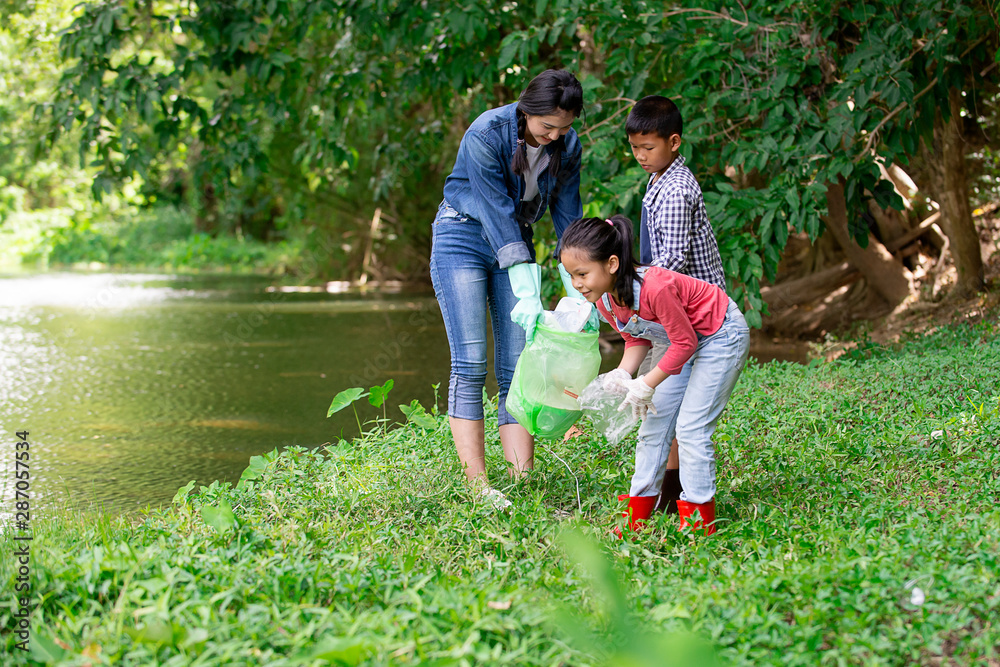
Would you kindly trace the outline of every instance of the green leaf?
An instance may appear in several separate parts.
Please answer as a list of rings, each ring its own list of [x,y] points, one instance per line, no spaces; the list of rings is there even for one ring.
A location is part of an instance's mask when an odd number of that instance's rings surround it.
[[[242,488],[245,484],[245,482],[259,479],[267,467],[267,462],[264,456],[254,456],[250,458],[248,467],[243,472],[235,488]]]
[[[760,226],[759,235],[761,241],[766,243],[770,236],[772,231],[771,227],[775,217],[776,211],[775,209],[771,209],[766,212],[762,218]]]
[[[779,221],[779,223],[774,226],[774,233],[775,243],[779,249],[783,249],[787,243],[789,236],[788,224],[783,221]]]
[[[180,487],[173,498],[172,503],[182,505],[186,503],[189,494],[196,482],[195,480],[191,480],[184,486]]]
[[[205,523],[221,534],[234,528],[237,523],[230,504],[227,499],[221,499],[217,508],[207,505],[202,507],[201,513]]]
[[[172,625],[162,621],[154,620],[138,628],[125,628],[126,633],[134,640],[138,642],[157,644],[172,644],[174,640],[174,633]]]
[[[816,149],[826,134],[824,130],[820,130],[815,133],[809,141],[807,145],[807,150],[812,151]]]
[[[363,388],[358,387],[354,387],[342,391],[336,395],[331,403],[327,416],[327,418],[349,406],[357,400],[368,395]]]
[[[872,193],[876,202],[881,208],[886,209],[892,208],[898,210],[903,210],[904,206],[901,198],[895,190],[892,184],[884,180],[879,180],[872,189]]]
[[[501,44],[501,48],[497,63],[497,67],[503,69],[509,66],[514,61],[514,56],[521,44],[521,33],[517,32],[513,32],[505,37]]]
[[[29,646],[29,651],[32,658],[40,662],[48,664],[60,664],[65,656],[66,651],[60,647],[51,639],[37,631],[30,635]]]
[[[370,404],[377,408],[382,406],[394,384],[394,380],[390,379],[384,384],[385,385],[372,387],[370,390],[369,400]]]
[[[785,200],[788,204],[792,212],[797,212],[799,205],[799,197],[798,193],[795,189],[789,188],[785,193]]]
[[[409,406],[405,405],[398,405],[399,408],[407,418],[408,421],[413,423],[422,428],[432,429],[436,427],[436,420],[426,412],[425,408],[421,405],[417,399],[414,399]]]
[[[789,75],[789,71],[783,71],[776,76],[772,83],[771,90],[771,94],[777,94],[784,89],[788,81]]]
[[[364,638],[356,637],[330,637],[321,641],[314,647],[309,656],[310,660],[326,660],[337,664],[356,665],[360,663],[371,650],[369,641]]]
[[[654,621],[662,621],[676,618],[691,619],[690,614],[681,604],[661,603],[650,610],[648,614],[649,618]]]

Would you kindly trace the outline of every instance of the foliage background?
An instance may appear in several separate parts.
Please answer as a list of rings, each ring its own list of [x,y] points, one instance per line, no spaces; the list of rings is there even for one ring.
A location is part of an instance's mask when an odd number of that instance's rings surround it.
[[[6,86],[17,93],[0,104],[0,116],[11,120],[0,167],[3,211],[76,203],[72,216],[86,233],[80,218],[168,205],[181,208],[199,234],[291,243],[278,267],[293,273],[349,279],[361,274],[370,240],[376,274],[384,279],[424,276],[429,248],[429,223],[463,131],[486,108],[514,100],[529,78],[548,66],[576,71],[586,90],[586,112],[577,129],[585,142],[583,196],[588,214],[624,213],[636,219],[645,177],[629,155],[621,127],[632,100],[658,92],[677,99],[686,117],[684,153],[701,181],[734,297],[743,302],[751,322],[759,325],[763,307],[759,287],[774,282],[790,234],[816,241],[823,232],[830,196],[844,198],[851,234],[865,246],[871,226],[862,214],[870,197],[884,207],[902,207],[879,167],[898,163],[919,177],[938,156],[921,148],[932,141],[935,124],[958,114],[976,141],[965,148],[974,174],[960,196],[983,203],[996,199],[998,21],[995,3],[985,0],[955,3],[938,0],[851,2],[832,0],[743,4],[719,0],[689,0],[666,6],[641,1],[581,0],[467,3],[304,0],[146,1],[105,0],[77,5],[59,2],[11,6],[4,21]],[[329,259],[321,265],[297,266],[293,249],[319,246]],[[539,229],[539,249],[551,248],[551,230],[546,224]],[[19,45],[30,45],[33,66],[22,68]],[[88,182],[100,205],[83,198],[82,185]],[[376,207],[382,211],[380,228],[370,225]],[[958,107],[947,103],[953,90],[962,93]]]

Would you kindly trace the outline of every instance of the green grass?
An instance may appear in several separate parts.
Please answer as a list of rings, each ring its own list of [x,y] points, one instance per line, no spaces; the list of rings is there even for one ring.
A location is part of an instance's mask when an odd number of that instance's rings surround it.
[[[869,346],[837,362],[748,366],[718,430],[720,531],[709,539],[678,535],[671,517],[629,543],[609,537],[633,465],[629,442],[610,448],[595,437],[542,445],[536,471],[520,483],[504,482],[498,442],[488,443],[490,473],[516,506],[510,514],[490,512],[464,489],[444,417],[430,430],[407,426],[314,450],[290,449],[254,461],[239,489],[224,483],[179,495],[173,507],[136,519],[62,517],[37,521],[32,560],[34,660],[63,664],[202,665],[479,665],[996,665],[1000,659],[1000,332],[995,317],[978,324],[950,326],[892,347]],[[5,662],[27,662],[7,630]],[[0,600],[1,627],[11,628],[13,604],[9,595]],[[12,558],[0,559],[0,579],[13,591]],[[14,548],[9,534],[0,541],[5,554]],[[916,587],[926,599],[914,604]]]
[[[248,238],[238,238],[225,234],[214,236],[195,230],[192,216],[169,205],[150,209],[121,211],[55,209],[13,214],[0,227],[0,270],[15,270],[25,267],[119,268],[182,271],[221,270],[235,272],[271,271],[297,261],[302,244],[289,242],[267,243]]]

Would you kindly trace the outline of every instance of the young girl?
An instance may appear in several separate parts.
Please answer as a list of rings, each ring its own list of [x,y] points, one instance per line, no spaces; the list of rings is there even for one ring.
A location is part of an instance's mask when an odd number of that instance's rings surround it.
[[[487,316],[491,319],[495,346],[495,373],[499,390],[499,434],[505,457],[516,474],[533,466],[534,440],[506,411],[505,399],[518,357],[534,333],[536,321],[542,311],[539,268],[534,259],[533,226],[549,209],[557,236],[582,213],[579,189],[582,147],[572,126],[583,107],[583,87],[571,72],[548,69],[531,80],[517,102],[486,111],[473,122],[462,139],[453,170],[447,178],[441,203],[433,225],[430,273],[441,309],[451,353],[448,411],[456,451],[469,481],[480,487],[484,497],[501,508],[509,504],[500,491],[488,486],[485,469],[485,433],[482,395],[487,373]]]
[[[747,358],[750,331],[740,310],[720,287],[660,267],[637,267],[634,262],[632,222],[622,215],[610,219],[588,218],[574,221],[561,238],[561,261],[573,280],[573,285],[627,341],[619,367],[607,375],[606,387],[617,384],[627,389],[627,396],[620,409],[630,409],[643,420],[638,437],[635,471],[628,496],[619,496],[619,500],[628,499],[628,530],[639,530],[654,508],[661,485],[671,442],[675,434],[679,445],[680,477],[683,490],[678,506],[682,528],[688,524],[709,534],[715,533],[715,456],[711,437]],[[665,354],[647,374],[632,378],[654,340],[670,342]]]

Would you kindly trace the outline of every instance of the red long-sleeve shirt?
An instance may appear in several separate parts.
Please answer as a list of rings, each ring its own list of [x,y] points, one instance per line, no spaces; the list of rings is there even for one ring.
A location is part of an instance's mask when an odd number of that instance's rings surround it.
[[[726,292],[717,286],[679,273],[658,267],[650,267],[645,274],[640,294],[638,315],[641,319],[662,324],[672,344],[657,365],[667,375],[677,374],[694,353],[698,344],[697,334],[708,335],[716,333],[724,321],[729,301]],[[629,307],[617,305],[612,298],[612,313],[607,312],[602,299],[597,302],[597,307],[602,316],[617,330],[616,319],[626,323],[635,312]],[[652,342],[620,332],[626,343],[626,349],[636,345],[651,346]]]

